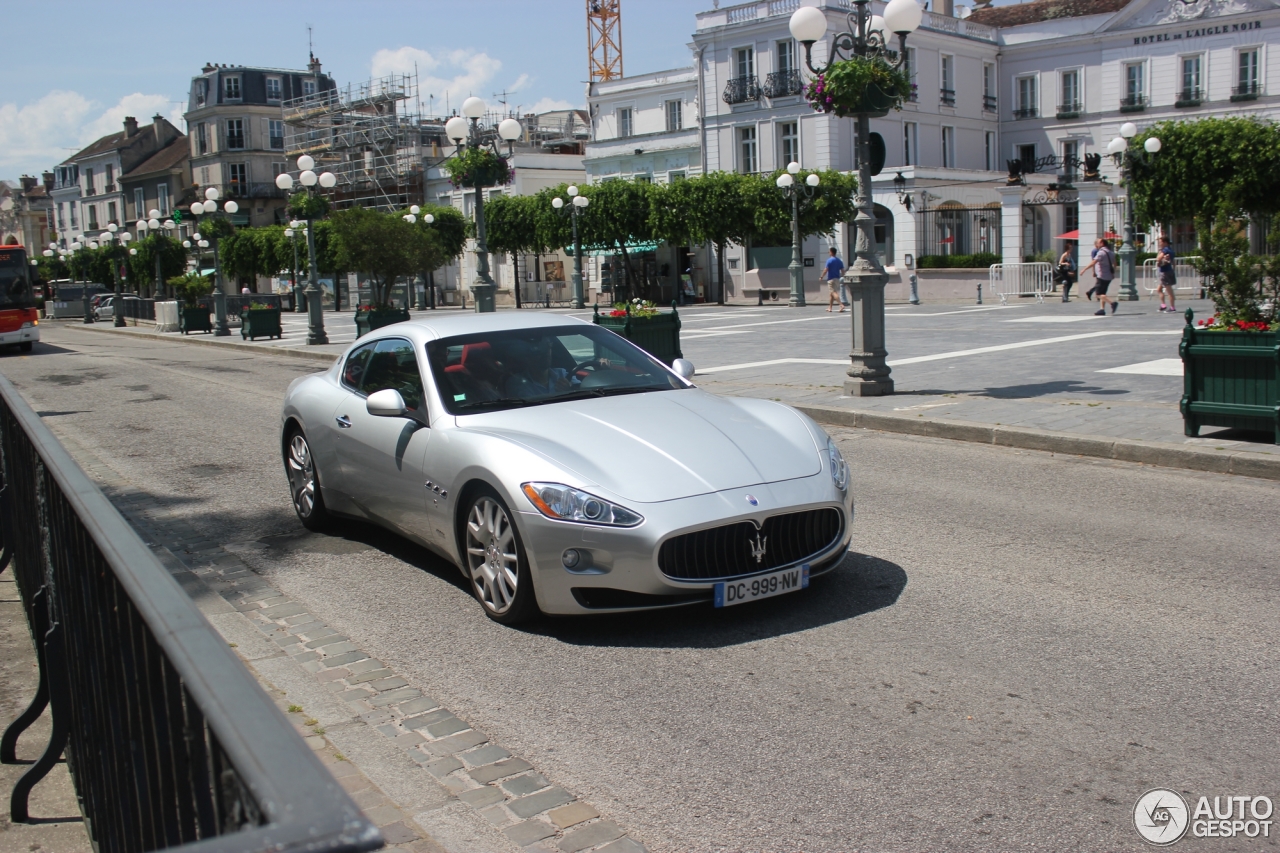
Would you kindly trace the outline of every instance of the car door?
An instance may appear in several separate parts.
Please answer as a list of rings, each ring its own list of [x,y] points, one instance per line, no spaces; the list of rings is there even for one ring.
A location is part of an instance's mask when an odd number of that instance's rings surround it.
[[[387,338],[368,344],[366,361],[359,362],[358,384],[334,411],[335,447],[343,490],[366,515],[386,523],[421,541],[432,539],[427,522],[423,466],[431,436],[419,363],[411,342],[402,338]],[[383,389],[397,389],[415,416],[390,418],[370,415],[365,407],[368,395]],[[344,386],[351,387],[347,380],[352,371],[344,370]]]

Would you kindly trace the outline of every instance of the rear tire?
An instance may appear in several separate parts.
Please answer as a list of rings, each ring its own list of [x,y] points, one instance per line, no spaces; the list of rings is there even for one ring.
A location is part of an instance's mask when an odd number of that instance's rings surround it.
[[[300,521],[306,529],[315,532],[322,532],[330,526],[331,517],[326,508],[319,482],[319,475],[307,439],[301,429],[295,429],[290,433],[285,453],[285,466],[290,485],[291,501]]]
[[[526,620],[538,612],[527,555],[509,509],[494,490],[485,488],[473,495],[464,521],[463,534],[463,555],[474,594],[490,618],[504,625],[511,625]]]

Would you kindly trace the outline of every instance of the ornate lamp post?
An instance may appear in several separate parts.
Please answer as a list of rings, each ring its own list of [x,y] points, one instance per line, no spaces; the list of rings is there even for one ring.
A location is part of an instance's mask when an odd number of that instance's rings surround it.
[[[215,307],[215,336],[229,336],[231,332],[228,324],[226,299],[218,249],[218,232],[214,232],[212,241],[215,269],[214,303]],[[218,200],[220,193],[216,187],[208,187],[204,193],[206,202],[196,202],[191,205],[191,212],[195,215],[213,215],[219,213]],[[227,200],[222,207],[226,217],[238,211],[238,203],[233,200]],[[201,245],[207,245],[207,241]]]
[[[322,297],[318,282],[313,222],[314,198],[316,198],[314,188],[317,184],[324,189],[334,188],[337,181],[336,176],[327,171],[317,175],[313,169],[316,161],[308,155],[302,155],[296,161],[299,171],[298,182],[302,184],[307,197],[305,221],[309,264],[309,282],[305,291],[309,320],[307,345],[321,345],[329,343],[324,327]],[[286,191],[294,187],[294,178],[286,172],[276,177],[276,186]],[[337,298],[337,283],[335,279],[335,302]]]
[[[590,203],[590,198],[579,194],[578,186],[570,185],[566,191],[571,200],[569,210],[565,211],[565,202],[559,197],[553,198],[552,206],[563,215],[569,215],[572,222],[574,257],[574,270],[572,274],[572,297],[571,308],[585,308],[582,266],[583,257],[578,224],[578,216]]]
[[[113,325],[117,327],[123,327],[127,325],[123,314],[122,283],[120,272],[121,250],[133,237],[127,232],[122,232],[117,237],[118,227],[115,223],[109,223],[106,231],[99,235],[100,244],[106,246],[109,250],[109,255],[115,284],[113,306]]]
[[[304,230],[305,223],[295,219],[290,222],[284,233],[285,237],[291,239],[293,250],[293,264],[291,270],[291,287],[294,299],[295,313],[302,313],[306,310],[304,306],[303,292],[297,278],[298,266],[298,252],[297,237],[300,231]]]
[[[1134,208],[1130,183],[1133,165],[1137,158],[1157,154],[1163,145],[1158,138],[1153,136],[1145,140],[1143,147],[1145,154],[1132,151],[1129,142],[1137,133],[1136,124],[1127,121],[1120,127],[1120,135],[1112,140],[1106,149],[1121,170],[1121,178],[1126,188],[1124,239],[1118,254],[1121,280],[1120,297],[1128,302],[1140,299],[1137,292],[1134,237],[1135,231]]]
[[[435,306],[434,289],[428,279],[424,276],[424,287],[422,292],[416,295],[416,310],[427,310],[427,299],[426,294],[429,288],[431,290],[430,305],[433,310]],[[421,207],[415,204],[409,208],[409,212],[402,217],[405,221],[412,225],[416,222],[421,211]],[[435,217],[429,213],[422,217],[425,224],[430,225],[434,223]]]
[[[874,252],[874,224],[871,181],[870,112],[863,111],[856,114],[858,178],[855,225],[857,229],[855,256],[848,273],[853,325],[851,363],[843,389],[852,396],[876,396],[893,393],[893,384],[886,362],[883,297],[887,276]],[[882,18],[871,16],[868,0],[852,0],[856,9],[847,16],[849,30],[834,35],[830,42],[827,64],[819,68],[813,64],[812,47],[827,31],[827,15],[815,7],[802,7],[793,14],[789,24],[792,35],[804,45],[807,68],[815,75],[825,74],[835,62],[856,58],[880,60],[893,69],[901,68],[906,58],[906,39],[922,22],[922,9],[914,0],[890,0]],[[898,36],[897,51],[890,48],[886,33],[892,33]]]
[[[787,171],[776,179],[776,184],[792,204],[792,229],[793,233],[792,258],[788,267],[791,291],[789,302],[789,307],[804,307],[806,303],[804,291],[802,256],[802,243],[799,218],[801,210],[801,195],[808,201],[813,198],[820,183],[820,178],[816,173],[812,173],[805,178],[804,185],[797,184],[795,178],[801,170],[799,162],[791,162],[787,167]]]
[[[160,221],[161,212],[157,209],[152,209],[148,212],[149,220],[138,219],[135,225],[140,239],[143,232],[149,232],[153,240],[155,260],[155,281],[153,287],[153,300],[158,303],[163,298],[164,290],[164,283],[162,271],[161,255],[159,246],[161,238],[165,236],[160,230],[172,231],[178,227],[176,223],[172,218]]]
[[[478,97],[469,97],[462,105],[463,116],[452,117],[445,125],[446,135],[456,144],[458,156],[462,156],[463,148],[472,151],[487,147],[496,156],[501,157],[495,135],[506,141],[510,158],[514,141],[522,135],[523,127],[517,119],[506,118],[495,128],[480,128],[479,121],[486,111],[486,103]],[[475,191],[476,259],[476,276],[472,291],[477,312],[491,312],[495,310],[494,295],[497,288],[490,273],[483,208],[485,188],[489,185],[486,181],[477,179],[471,184]]]

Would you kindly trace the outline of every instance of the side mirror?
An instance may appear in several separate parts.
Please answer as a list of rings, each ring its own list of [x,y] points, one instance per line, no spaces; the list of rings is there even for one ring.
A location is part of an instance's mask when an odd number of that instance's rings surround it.
[[[678,358],[673,361],[672,366],[673,371],[686,380],[691,380],[695,374],[695,367],[692,362],[682,358]]]
[[[367,399],[366,406],[367,412],[371,415],[379,417],[408,417],[408,409],[401,394],[396,389],[386,389],[372,393]]]

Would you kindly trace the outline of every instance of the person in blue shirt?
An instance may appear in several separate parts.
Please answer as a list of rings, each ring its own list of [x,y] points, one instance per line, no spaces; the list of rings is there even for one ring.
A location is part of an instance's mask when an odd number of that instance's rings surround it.
[[[1175,256],[1167,237],[1162,237],[1157,255],[1158,283],[1158,292],[1161,298],[1159,312],[1177,313],[1175,298],[1176,277],[1175,266]]]
[[[848,298],[839,282],[844,269],[844,263],[838,256],[836,247],[830,247],[830,255],[825,264],[823,276],[829,287],[829,304],[826,312],[831,312],[832,308],[836,303],[837,299],[842,303],[838,313],[844,313],[845,309],[848,304]]]

